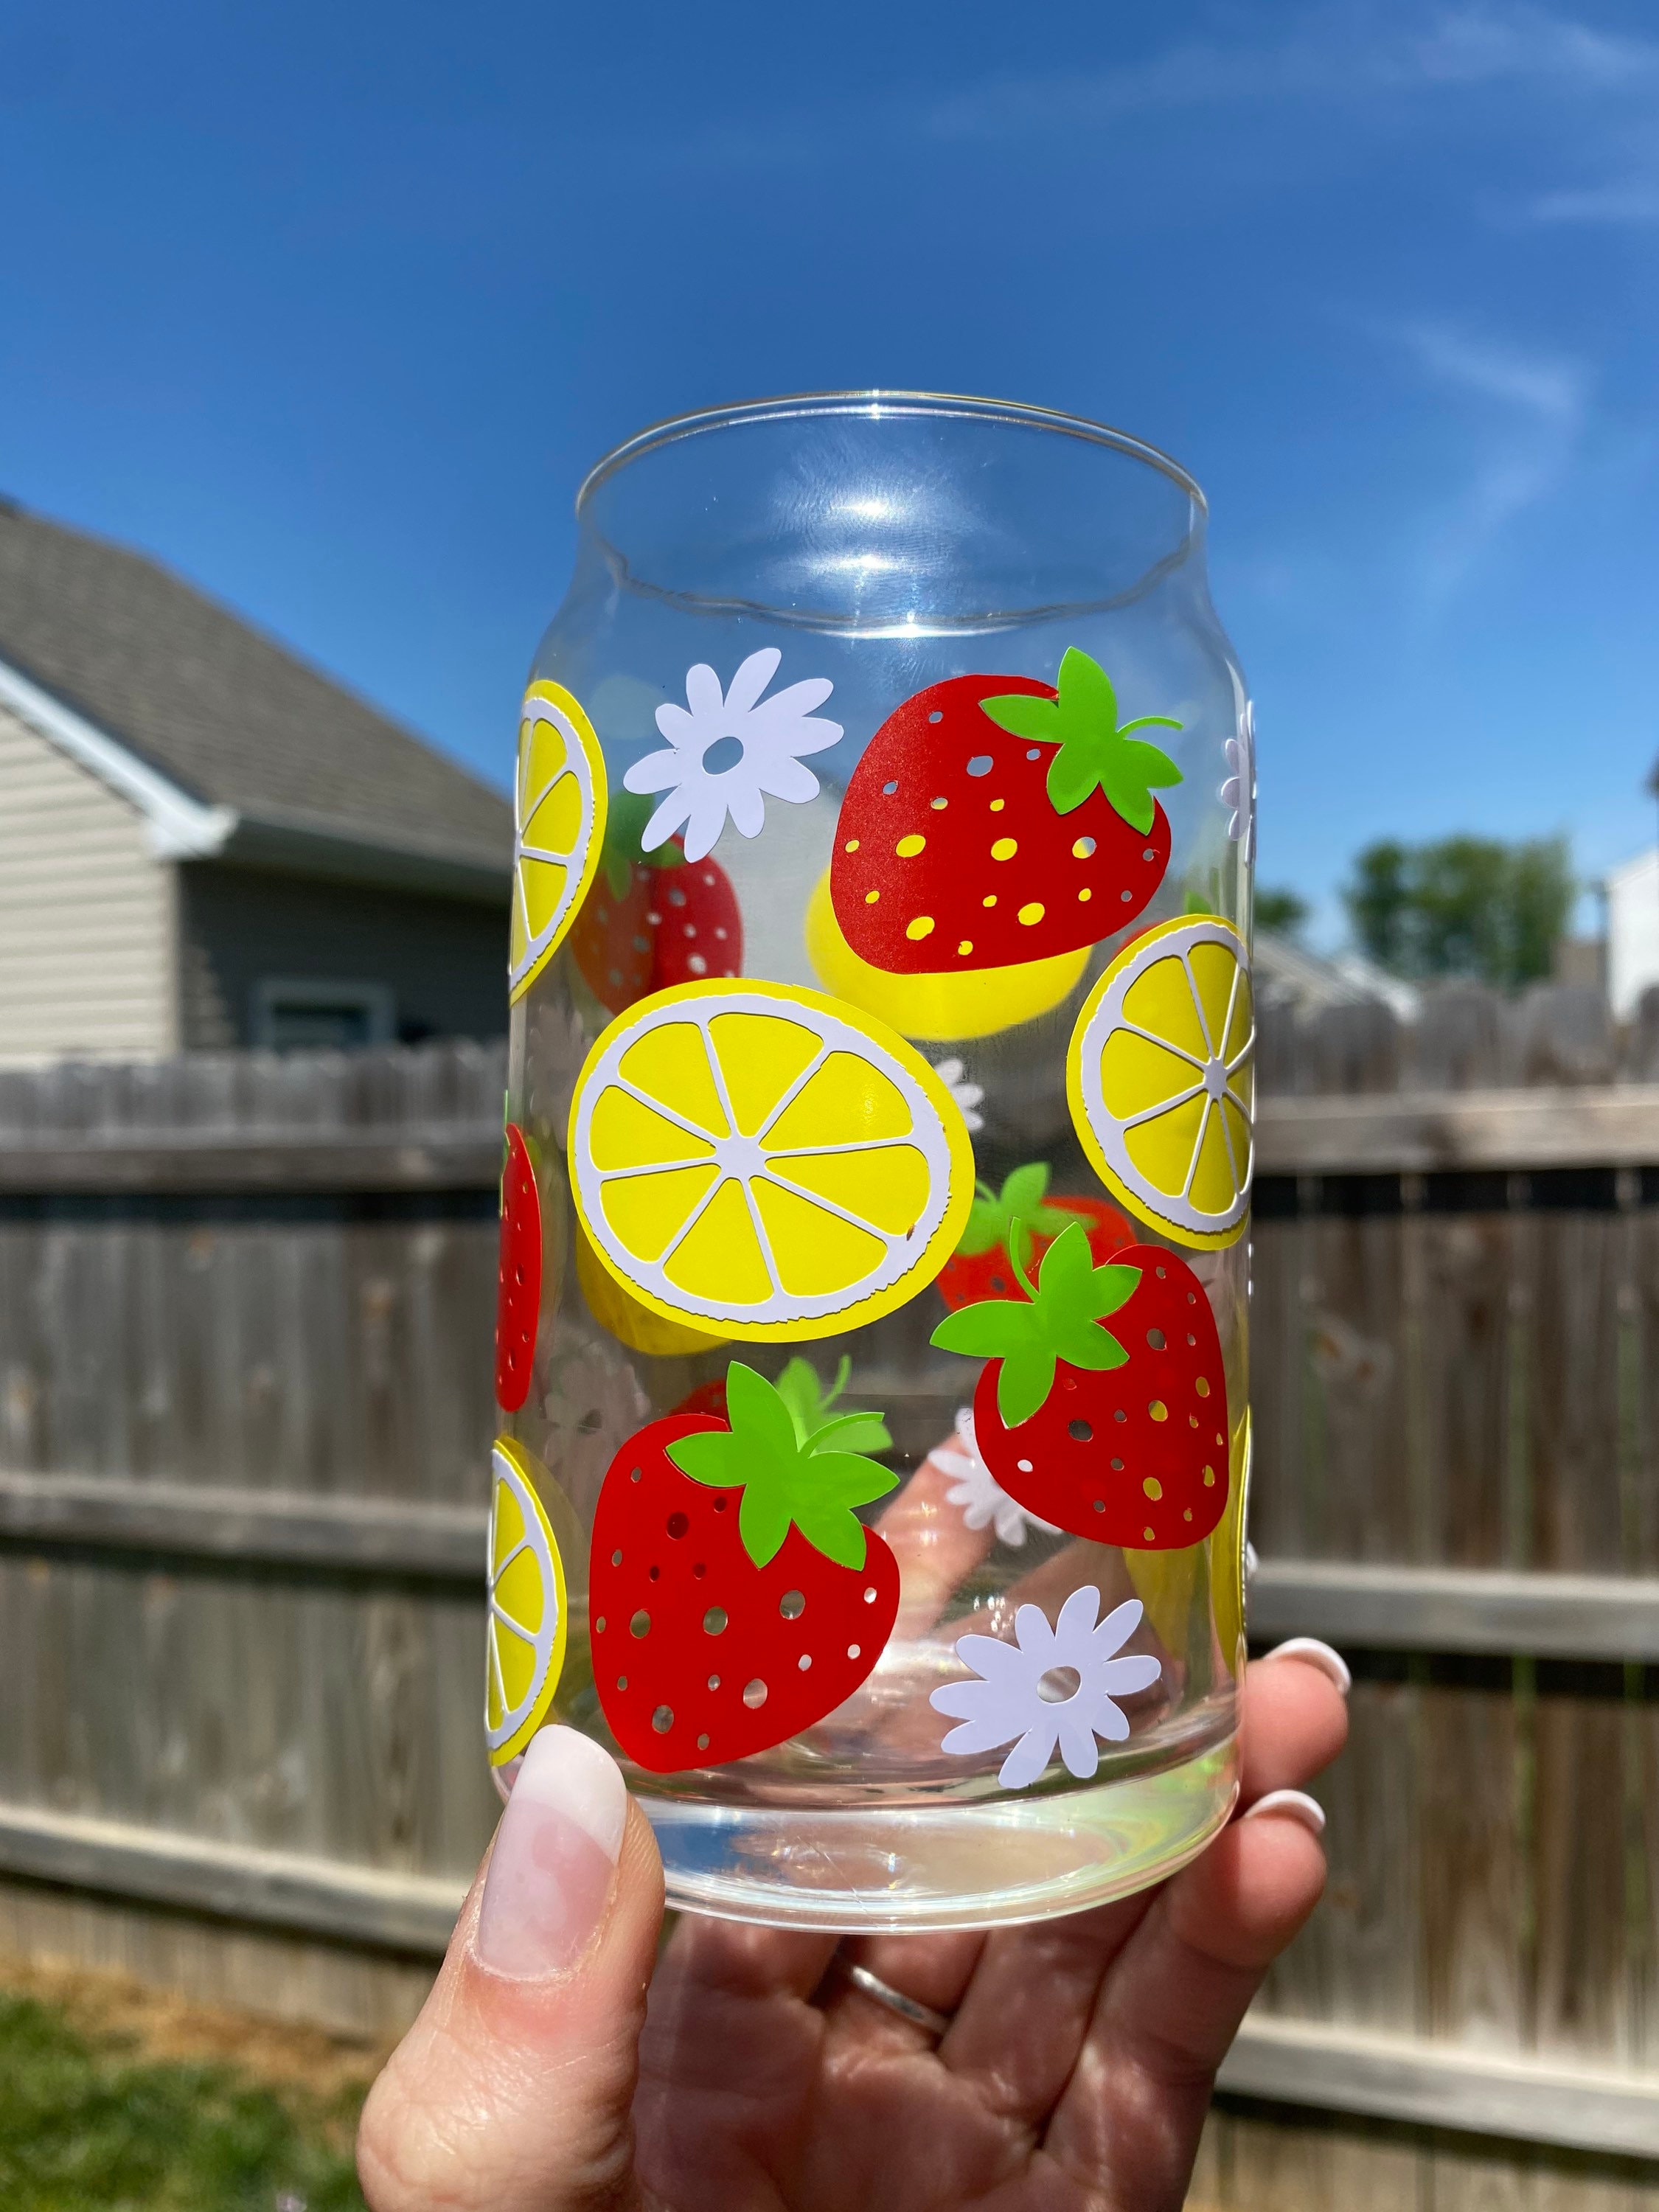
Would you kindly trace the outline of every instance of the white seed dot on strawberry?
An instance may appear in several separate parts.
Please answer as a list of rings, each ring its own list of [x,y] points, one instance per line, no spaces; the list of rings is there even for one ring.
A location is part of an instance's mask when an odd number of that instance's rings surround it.
[[[1146,1332],[1146,1342],[1152,1349],[1160,1351],[1165,1348],[1166,1340],[1164,1334],[1160,1329],[1154,1328]]]
[[[700,976],[706,973],[708,963],[701,954],[695,953],[688,956],[687,967],[691,973]]]
[[[779,1613],[784,1619],[792,1620],[799,1618],[805,1610],[805,1603],[804,1594],[798,1589],[792,1589],[784,1594],[779,1603]]]
[[[1035,762],[1041,758],[1040,749],[1033,747],[1026,750],[1025,757],[1028,762]]]
[[[878,1590],[872,1586],[866,1588],[863,1593],[863,1601],[867,1604],[875,1602],[878,1597]]]
[[[942,710],[936,708],[929,712],[927,719],[930,725],[936,725],[944,720]]]
[[[720,1685],[721,1679],[718,1674],[709,1675],[708,1679],[707,1686],[711,1691],[718,1690]]]
[[[971,777],[980,778],[990,773],[994,764],[994,757],[987,754],[972,756],[966,763],[966,774]]]
[[[1123,1472],[1125,1462],[1121,1457],[1114,1456],[1109,1462],[1113,1471]]]
[[[617,1679],[617,1688],[620,1691],[626,1691],[628,1687],[628,1677],[619,1675]]]
[[[676,885],[669,890],[667,896],[668,902],[678,908],[684,907],[687,902],[686,894]]]
[[[652,1717],[653,1729],[659,1734],[666,1734],[672,1729],[674,1719],[672,1710],[665,1705],[660,1705],[653,1711]]]
[[[648,925],[653,927],[660,927],[663,916],[657,911],[648,911],[646,918]]]
[[[803,1672],[809,1670],[811,1665],[811,1657],[810,1654],[802,1654],[797,1662],[799,1669]]]
[[[746,1685],[742,1694],[744,1705],[751,1710],[757,1710],[765,1703],[769,1693],[767,1686],[763,1680],[757,1677]]]
[[[855,1644],[848,1646],[847,1651],[847,1655],[849,1660],[857,1660],[861,1655],[861,1647]]]
[[[723,927],[716,927],[714,933],[717,940],[724,942],[727,937],[727,931]]]
[[[636,1638],[643,1638],[649,1632],[651,1620],[648,1612],[641,1609],[635,1611],[629,1622],[630,1632]]]
[[[1017,1462],[1018,1469],[1024,1474],[1030,1474],[1033,1470],[1033,1462],[1028,1459],[1021,1458]]]
[[[707,1751],[710,1744],[710,1738],[708,1734],[700,1734],[697,1739],[697,1748],[701,1751]]]
[[[605,1634],[606,1628],[606,1621],[605,1617],[601,1616],[597,1619],[594,1624],[595,1633]]]
[[[721,1633],[727,1626],[728,1617],[724,1609],[719,1607],[712,1607],[705,1612],[702,1626],[706,1633],[715,1635]]]
[[[896,780],[892,780],[884,784],[882,787],[884,795],[895,795],[899,788]]]

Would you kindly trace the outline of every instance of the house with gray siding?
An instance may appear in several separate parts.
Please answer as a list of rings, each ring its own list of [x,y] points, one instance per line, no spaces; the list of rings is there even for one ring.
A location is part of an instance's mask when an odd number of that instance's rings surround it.
[[[69,1054],[145,1058],[197,1048],[366,1043],[449,1035],[493,1036],[506,1030],[506,943],[513,835],[508,799],[149,557],[0,501],[0,1060],[20,1062]]]

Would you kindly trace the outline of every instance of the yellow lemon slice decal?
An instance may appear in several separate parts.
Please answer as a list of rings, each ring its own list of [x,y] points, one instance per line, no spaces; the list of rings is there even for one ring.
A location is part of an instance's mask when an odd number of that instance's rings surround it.
[[[827,871],[811,896],[805,923],[805,945],[814,972],[833,994],[885,1021],[903,1036],[938,1042],[961,1042],[994,1034],[1035,1018],[1061,1003],[1079,983],[1089,962],[1091,946],[1027,963],[961,973],[892,974],[873,967],[852,949],[836,919]]]
[[[603,1266],[579,1219],[574,1237],[577,1280],[594,1318],[629,1348],[654,1357],[682,1356],[709,1351],[727,1340],[666,1318],[641,1303]]]
[[[930,1283],[955,1249],[973,1197],[973,1152],[960,1111],[934,1071],[898,1036],[834,1000],[791,986],[713,980],[654,994],[617,1018],[594,1044],[576,1084],[568,1154],[576,1208],[597,1256],[636,1301],[667,1319],[716,1334],[756,1340],[811,1339],[862,1325],[899,1306]]]
[[[1217,1249],[1239,1237],[1249,1207],[1253,1163],[1253,1060],[1255,1032],[1248,956],[1238,935],[1220,918],[1200,915],[1164,923],[1138,938],[1115,959],[1091,991],[1073,1030],[1067,1060],[1067,1091],[1073,1124],[1085,1152],[1105,1185],[1139,1219],[1188,1245]]]
[[[607,787],[603,757],[596,735],[577,699],[555,682],[539,681],[530,685],[521,708],[515,793],[515,842],[509,945],[509,989],[512,1000],[519,999],[552,957],[580,908],[599,865],[606,818]]]
[[[492,1455],[494,1485],[489,1541],[485,1731],[491,1764],[501,1765],[524,1750],[551,1703],[565,1657],[568,1606],[565,1580],[556,1540],[533,1483],[527,1456],[511,1438],[498,1438]]]

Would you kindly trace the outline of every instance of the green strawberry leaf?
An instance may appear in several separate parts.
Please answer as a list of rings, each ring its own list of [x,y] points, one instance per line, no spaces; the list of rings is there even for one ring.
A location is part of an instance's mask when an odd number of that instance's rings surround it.
[[[739,1505],[738,1528],[745,1549],[757,1567],[765,1567],[778,1553],[787,1535],[793,1517],[783,1496],[763,1485],[751,1480],[744,1488]]]
[[[980,1358],[1006,1358],[1041,1340],[1033,1306],[1023,1301],[995,1299],[965,1306],[946,1316],[933,1331],[930,1341],[935,1347]]]
[[[1000,1195],[1001,1206],[1011,1215],[1028,1219],[1042,1204],[1048,1187],[1050,1171],[1047,1163],[1026,1164],[1013,1170],[1005,1180]]]
[[[829,1410],[844,1390],[851,1372],[850,1355],[842,1354],[834,1381],[827,1391],[822,1388],[816,1370],[801,1356],[792,1357],[778,1378],[776,1389],[791,1412],[799,1442],[816,1448],[832,1428],[847,1449],[872,1452],[890,1449],[891,1438],[879,1413],[849,1411],[830,1419]]]
[[[1060,747],[1049,763],[1046,781],[1048,797],[1057,814],[1070,814],[1099,787],[1119,816],[1143,835],[1152,829],[1155,813],[1152,789],[1181,783],[1182,774],[1164,751],[1130,733],[1150,726],[1180,729],[1183,725],[1168,716],[1144,716],[1120,726],[1115,689],[1099,663],[1077,647],[1067,647],[1060,666],[1054,733]]]
[[[757,1568],[775,1559],[793,1525],[823,1555],[855,1569],[864,1564],[864,1530],[850,1508],[870,1502],[896,1487],[897,1478],[854,1445],[884,1449],[890,1442],[879,1414],[852,1412],[825,1422],[822,1409],[844,1386],[850,1364],[845,1359],[827,1399],[805,1361],[791,1361],[790,1367],[806,1371],[791,1377],[791,1392],[799,1402],[810,1402],[817,1425],[806,1432],[784,1392],[739,1361],[729,1363],[726,1381],[728,1427],[692,1432],[667,1444],[665,1455],[681,1472],[702,1484],[741,1490],[738,1529],[746,1552]]]
[[[842,1566],[856,1571],[864,1565],[867,1552],[867,1533],[852,1511],[824,1501],[815,1501],[803,1505],[796,1516],[796,1524],[818,1551]]]
[[[997,1196],[986,1183],[979,1182],[965,1227],[956,1249],[962,1256],[974,1256],[997,1248],[1001,1243],[1005,1226],[1003,1211]]]
[[[1003,1360],[999,1372],[997,1388],[998,1409],[1005,1425],[1013,1428],[1032,1417],[1045,1403],[1054,1386],[1057,1357],[1053,1351],[1034,1345],[1024,1347]]]
[[[1057,744],[1061,738],[1060,702],[1036,695],[1014,694],[986,698],[980,702],[981,711],[997,726],[1013,735],[1035,741]]]
[[[1095,1267],[1083,1223],[1073,1217],[1044,1255],[1030,1303],[992,1299],[959,1309],[936,1328],[931,1340],[937,1347],[1002,1362],[997,1384],[998,1408],[1006,1425],[1013,1428],[1031,1417],[1046,1401],[1053,1387],[1057,1361],[1097,1372],[1126,1364],[1128,1352],[1099,1322],[1123,1306],[1141,1279],[1139,1268],[1113,1263]]]
[[[748,1443],[752,1449],[791,1462],[798,1455],[799,1442],[793,1415],[781,1391],[742,1362],[732,1361],[728,1367],[726,1394],[728,1423],[732,1435]]]
[[[1116,1338],[1094,1321],[1071,1322],[1054,1330],[1055,1346],[1059,1358],[1073,1367],[1096,1371],[1111,1370],[1126,1364],[1129,1355]]]

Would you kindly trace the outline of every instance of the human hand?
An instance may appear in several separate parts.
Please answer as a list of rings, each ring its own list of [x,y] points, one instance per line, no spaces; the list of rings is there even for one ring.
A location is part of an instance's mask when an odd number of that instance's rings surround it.
[[[686,1917],[657,1964],[663,1878],[652,1832],[602,1748],[564,1728],[536,1736],[428,2004],[370,2093],[359,2142],[360,2172],[374,2212],[1178,2212],[1218,2066],[1267,1968],[1312,1911],[1325,1878],[1317,1808],[1299,1790],[1342,1746],[1346,1669],[1324,1647],[1302,1643],[1249,1667],[1243,1692],[1242,1812],[1200,1858],[1163,1886],[1083,1914],[994,1932],[836,1939]],[[839,1971],[847,1960],[951,2021],[942,2038],[901,2017]]]

